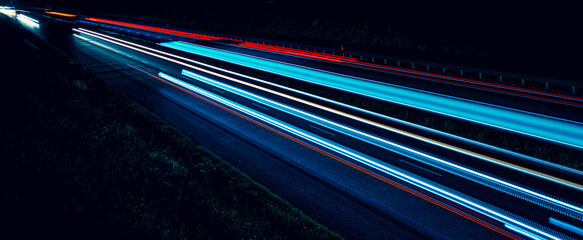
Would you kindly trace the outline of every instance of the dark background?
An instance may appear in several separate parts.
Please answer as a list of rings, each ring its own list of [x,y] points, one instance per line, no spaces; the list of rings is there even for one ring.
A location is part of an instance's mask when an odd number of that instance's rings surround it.
[[[117,1],[113,0],[93,1],[51,0],[14,0],[15,5],[24,5],[98,14],[102,13],[134,16],[148,16],[161,22],[171,19],[179,23],[181,19],[204,30],[229,31],[250,36],[270,37],[275,40],[304,41],[308,38],[322,40],[324,45],[336,46],[341,44],[352,49],[409,58],[536,75],[540,76],[579,81],[578,71],[580,63],[581,41],[581,15],[576,2],[546,1],[403,1],[306,1],[267,0],[236,1],[229,0],[199,1],[168,0],[155,2],[151,1]],[[394,40],[390,43],[374,40],[376,38]],[[302,35],[302,28],[316,33]],[[337,29],[353,30],[348,34]],[[281,29],[292,29],[286,32]]]

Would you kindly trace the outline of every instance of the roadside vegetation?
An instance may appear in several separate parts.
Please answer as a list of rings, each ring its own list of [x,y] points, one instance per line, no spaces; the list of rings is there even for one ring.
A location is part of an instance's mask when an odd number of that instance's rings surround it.
[[[12,239],[52,238],[65,239],[341,239],[339,235],[319,224],[288,203],[194,142],[179,131],[102,81],[87,73],[33,35],[0,16],[0,50],[2,54],[0,92],[2,119],[0,127],[0,151],[2,155],[0,163],[0,218],[3,222],[1,238]]]

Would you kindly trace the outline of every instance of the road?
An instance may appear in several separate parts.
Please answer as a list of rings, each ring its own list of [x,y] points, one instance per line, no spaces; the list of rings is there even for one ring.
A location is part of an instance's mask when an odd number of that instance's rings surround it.
[[[391,233],[391,238],[436,238],[457,239],[480,238],[565,238],[578,236],[568,226],[580,226],[583,214],[581,210],[581,173],[488,146],[434,131],[291,89],[283,88],[258,79],[193,62],[187,54],[171,55],[166,47],[122,40],[94,29],[87,30],[39,16],[41,27],[29,27],[80,63],[171,123],[200,143],[321,222],[351,239],[384,239]],[[222,46],[219,50],[239,49],[252,56],[287,61],[329,71],[331,66],[361,77],[384,74],[384,81],[401,81],[405,76],[396,76],[396,80],[388,79],[385,72],[342,67],[317,60],[272,53],[201,40],[193,40],[197,47]],[[184,39],[161,34],[153,36],[159,43]],[[548,104],[570,108],[577,107],[543,101]],[[549,109],[541,108],[539,114],[551,114]],[[578,121],[576,114],[562,118]],[[154,33],[133,29],[143,35]],[[540,101],[529,97],[527,101]]]

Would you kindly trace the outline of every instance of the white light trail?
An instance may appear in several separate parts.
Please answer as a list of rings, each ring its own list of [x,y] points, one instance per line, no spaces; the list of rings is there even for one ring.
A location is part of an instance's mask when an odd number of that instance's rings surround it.
[[[34,28],[38,28],[40,25],[39,26],[39,21],[35,19],[29,17],[23,14],[17,14],[17,16],[16,18],[22,23],[26,25]]]
[[[10,17],[12,17],[16,16],[16,10],[12,7],[4,6],[0,6],[0,13],[2,13]]]

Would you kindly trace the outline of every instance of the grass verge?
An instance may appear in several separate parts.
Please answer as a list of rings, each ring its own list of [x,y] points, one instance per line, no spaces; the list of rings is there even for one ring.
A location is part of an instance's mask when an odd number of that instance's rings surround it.
[[[191,141],[188,137],[105,83],[91,76],[84,76],[80,68],[70,63],[39,39],[8,21],[5,17],[0,17],[0,48],[4,58],[0,68],[3,75],[0,85],[0,109],[3,113],[0,128],[0,150],[3,154],[0,169],[0,210],[5,230],[2,236],[14,236],[21,239],[56,237],[63,239],[314,239],[336,239],[341,237],[313,220],[239,171]]]

